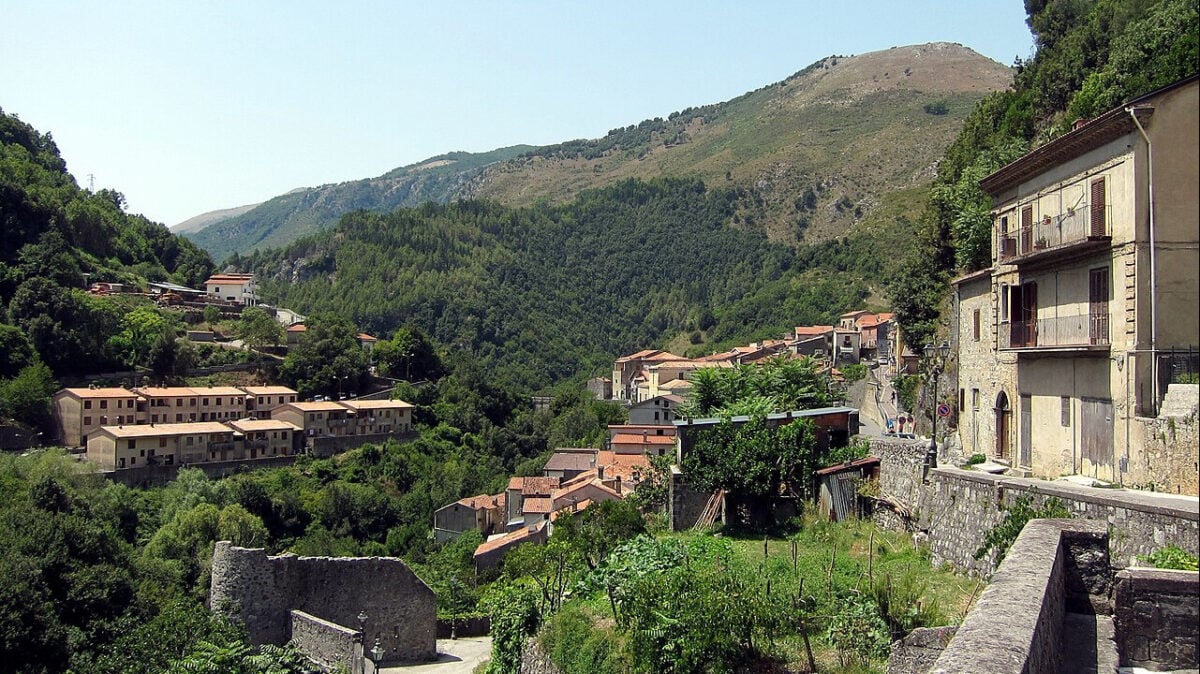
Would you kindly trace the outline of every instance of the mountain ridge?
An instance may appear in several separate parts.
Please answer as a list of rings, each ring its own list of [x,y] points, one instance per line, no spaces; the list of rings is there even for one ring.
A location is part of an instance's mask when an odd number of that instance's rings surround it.
[[[542,147],[516,146],[479,154],[447,153],[372,178],[316,188],[269,200],[257,208],[189,236],[218,259],[259,248],[282,245],[310,233],[331,227],[342,214],[358,209],[379,210],[466,198],[482,198],[518,206],[544,201],[563,204],[583,190],[610,185],[625,178],[698,177],[712,183],[739,187],[744,193],[732,224],[764,229],[773,240],[790,243],[827,240],[852,227],[879,202],[881,193],[931,181],[941,153],[970,109],[987,93],[1008,86],[1013,70],[960,45],[942,42],[887,49],[856,56],[828,56],[782,80],[721,103],[692,108],[611,131],[601,139],[577,140]]]

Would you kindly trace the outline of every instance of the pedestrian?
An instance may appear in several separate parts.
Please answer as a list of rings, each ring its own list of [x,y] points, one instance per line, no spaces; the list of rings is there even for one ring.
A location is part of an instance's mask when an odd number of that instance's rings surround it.
[[[897,401],[897,393],[894,388],[891,391],[891,402],[893,406],[895,406]]]
[[[909,434],[916,434],[915,421],[913,417],[910,412],[907,416],[907,424],[909,428]]]
[[[894,432],[895,428],[895,423],[892,417],[888,417],[886,420],[886,434],[891,436]]]
[[[905,421],[906,421],[905,417],[902,413],[898,418],[898,422],[899,434],[902,435],[904,434]]]

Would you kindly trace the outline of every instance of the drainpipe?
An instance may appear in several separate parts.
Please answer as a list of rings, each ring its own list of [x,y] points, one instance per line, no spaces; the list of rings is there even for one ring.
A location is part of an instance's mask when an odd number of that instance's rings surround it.
[[[1156,263],[1154,191],[1152,143],[1137,117],[1135,107],[1126,108],[1147,146],[1148,197],[1149,203],[1148,207],[1150,281],[1151,305],[1151,359],[1153,410],[1156,417],[1158,412],[1158,399],[1157,326],[1157,282]]]

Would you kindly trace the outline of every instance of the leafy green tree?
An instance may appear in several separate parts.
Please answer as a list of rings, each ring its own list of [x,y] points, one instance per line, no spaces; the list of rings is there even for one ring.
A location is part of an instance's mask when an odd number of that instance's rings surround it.
[[[0,323],[0,379],[16,376],[19,372],[37,361],[37,355],[33,344],[25,334],[16,326]]]
[[[14,378],[7,380],[0,379],[0,417],[12,418],[48,433],[51,429],[51,399],[58,387],[49,368],[44,364],[37,362],[22,369]]]
[[[348,320],[330,315],[318,315],[310,318],[306,324],[307,328],[298,345],[289,352],[280,370],[281,377],[297,389],[303,398],[318,394],[333,396],[338,394],[362,389],[367,375],[367,358],[357,339],[357,331]]]
[[[242,312],[237,328],[237,335],[249,349],[260,349],[267,346],[277,346],[284,340],[284,329],[274,317],[264,309],[257,307],[247,307]]]
[[[644,519],[634,504],[622,499],[594,503],[583,510],[561,516],[555,522],[555,540],[561,540],[568,546],[574,548],[590,569],[596,569],[604,562],[611,550],[621,543],[646,531]]]
[[[434,347],[425,334],[418,328],[405,326],[397,329],[390,340],[382,340],[377,343],[373,354],[383,375],[396,378],[403,377],[406,381],[421,380],[435,380],[442,376],[444,368]]]
[[[704,491],[723,489],[748,497],[769,497],[788,494],[804,497],[812,497],[812,474],[819,464],[813,423],[806,419],[799,419],[782,426],[772,426],[761,416],[737,425],[727,419],[712,428],[698,432],[696,442],[683,458],[683,470],[691,484]]]

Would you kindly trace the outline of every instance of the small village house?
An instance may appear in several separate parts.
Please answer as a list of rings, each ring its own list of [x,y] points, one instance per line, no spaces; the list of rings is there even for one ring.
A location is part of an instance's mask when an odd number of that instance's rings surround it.
[[[205,281],[205,291],[208,297],[229,303],[247,306],[252,306],[258,303],[257,290],[253,274],[229,273],[214,275]]]

